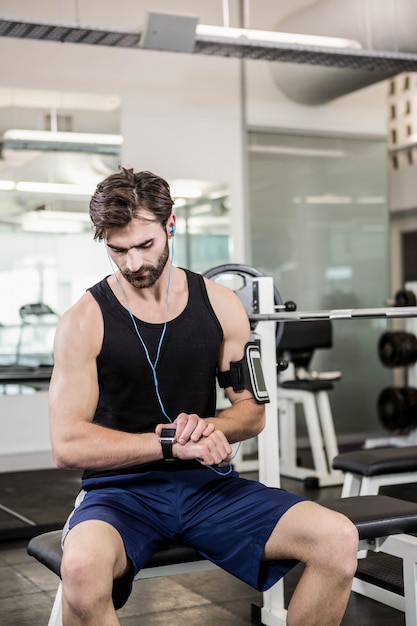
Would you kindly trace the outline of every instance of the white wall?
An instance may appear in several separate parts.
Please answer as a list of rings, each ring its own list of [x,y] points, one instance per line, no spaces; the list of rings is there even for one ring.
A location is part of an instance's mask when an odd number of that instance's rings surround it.
[[[0,472],[15,471],[53,467],[53,463],[49,437],[48,414],[48,392],[38,392],[33,394],[5,395],[0,395]]]
[[[309,131],[319,133],[359,134],[385,136],[387,114],[386,110],[387,86],[385,81],[358,91],[321,106],[307,106],[293,102],[280,91],[275,82],[271,70],[271,65],[265,62],[249,61],[247,65],[247,121],[249,126],[255,127]]]

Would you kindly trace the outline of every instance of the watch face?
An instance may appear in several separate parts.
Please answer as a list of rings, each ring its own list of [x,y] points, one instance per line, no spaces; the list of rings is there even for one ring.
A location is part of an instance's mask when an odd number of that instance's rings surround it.
[[[174,438],[176,434],[176,429],[174,428],[163,428],[160,434],[160,437],[163,438]]]

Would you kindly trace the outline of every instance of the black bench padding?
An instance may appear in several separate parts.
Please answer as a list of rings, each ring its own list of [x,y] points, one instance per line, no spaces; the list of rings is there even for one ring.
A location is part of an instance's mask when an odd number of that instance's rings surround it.
[[[45,533],[35,537],[30,540],[27,547],[28,554],[32,556],[58,576],[60,576],[60,570],[62,554],[61,541],[62,531],[58,530]],[[160,548],[151,558],[145,566],[147,568],[204,560],[197,550],[183,544],[167,543]]]
[[[320,503],[326,507],[346,515],[357,527],[360,539],[369,539],[403,533],[410,534],[417,531],[417,503],[381,495],[371,495],[367,496],[357,496],[324,501]]]
[[[333,385],[330,381],[317,379],[295,379],[291,380],[283,381],[280,385],[282,388],[308,391],[313,393],[317,393],[321,391],[328,391],[333,389]]]
[[[360,539],[368,539],[395,534],[417,532],[417,503],[402,500],[388,496],[380,495],[371,495],[334,499],[320,502],[323,506],[346,515],[357,527]],[[59,576],[62,553],[61,546],[61,531],[52,531],[35,537],[30,540],[27,547],[28,554]],[[170,543],[163,546],[150,560],[145,567],[147,568],[178,563],[199,561],[204,559],[194,548],[180,544]]]
[[[404,472],[417,471],[417,446],[365,449],[342,453],[334,458],[332,464],[333,469],[338,469],[346,472],[350,472],[369,477],[378,475]]]
[[[35,537],[30,540],[27,547],[27,552],[59,577],[60,571],[62,555],[61,542],[62,530],[48,532]],[[200,561],[205,559],[195,550],[187,545],[167,543],[158,550],[145,565],[145,569],[147,568]],[[114,580],[112,596],[114,605],[117,610],[124,606],[131,592],[131,578],[128,576]]]
[[[33,557],[53,572],[60,577],[60,570],[62,554],[61,544],[62,530],[57,530],[41,534],[31,539],[28,544],[27,549],[28,554]]]

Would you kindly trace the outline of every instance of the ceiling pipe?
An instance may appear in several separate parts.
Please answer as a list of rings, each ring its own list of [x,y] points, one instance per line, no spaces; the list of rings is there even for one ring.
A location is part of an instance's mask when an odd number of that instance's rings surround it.
[[[417,39],[415,35],[415,26],[417,22],[417,0],[338,0],[319,0],[291,15],[276,26],[277,31],[304,33],[314,35],[341,37],[358,41],[364,49],[376,53],[380,51],[390,51],[394,53],[417,53]],[[376,68],[368,69],[360,68],[352,69],[348,67],[343,68],[279,63],[270,63],[275,82],[282,92],[294,101],[308,105],[320,105],[357,90],[392,77],[398,72],[390,68]]]

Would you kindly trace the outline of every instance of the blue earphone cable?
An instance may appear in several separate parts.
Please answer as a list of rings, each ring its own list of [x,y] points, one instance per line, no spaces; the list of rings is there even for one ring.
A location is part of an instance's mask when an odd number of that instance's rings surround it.
[[[152,371],[155,389],[159,405],[163,414],[171,424],[173,421],[166,412],[159,390],[159,383],[156,371],[156,367],[159,360],[162,344],[166,333],[167,325],[167,317],[169,294],[171,279],[173,261],[174,247],[174,241],[172,241],[172,249],[171,260],[169,268],[167,290],[166,294],[164,318],[164,322],[157,349],[155,360],[152,362],[148,349],[141,335],[132,312],[128,303],[125,293],[116,273],[114,275],[118,286],[120,290],[127,310],[130,316],[136,333],[142,345],[148,362]]]
[[[122,295],[125,306],[130,316],[136,333],[143,347],[146,358],[150,366],[153,376],[155,390],[159,405],[164,416],[171,424],[173,421],[166,412],[159,390],[159,383],[156,370],[157,365],[160,356],[162,344],[166,333],[167,325],[167,319],[169,295],[174,254],[174,237],[173,235],[171,246],[171,259],[169,269],[165,305],[164,322],[160,338],[158,344],[156,356],[153,362],[150,356],[149,351],[141,335],[134,317],[129,305],[123,288],[115,271],[114,274],[118,287]],[[224,472],[220,471],[212,466],[205,466],[221,476],[226,476],[231,473],[233,469],[230,461],[228,466]],[[233,456],[232,459],[236,456],[240,446],[240,442]],[[110,256],[108,255],[111,265],[112,263]],[[176,232],[171,230],[172,235]],[[200,462],[198,458],[196,460]]]

